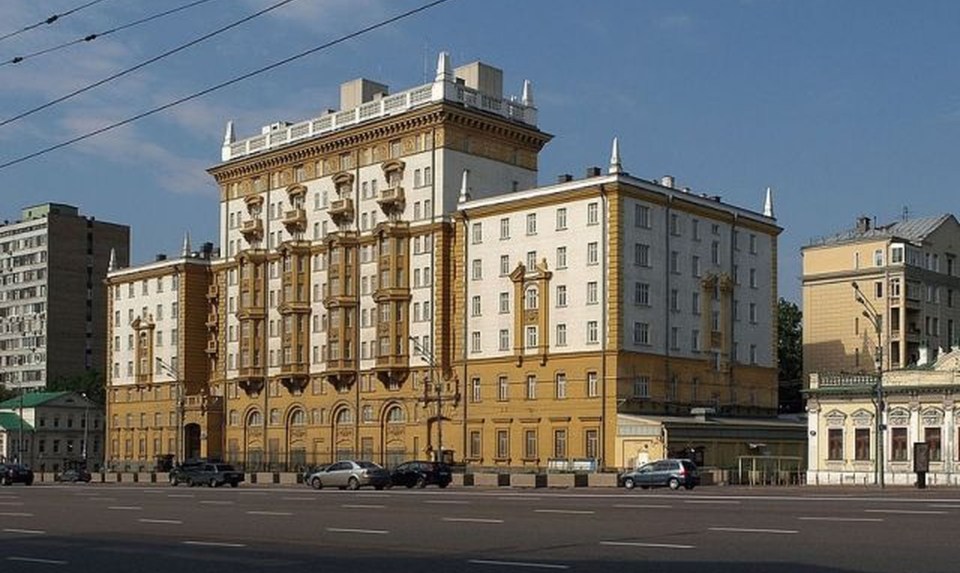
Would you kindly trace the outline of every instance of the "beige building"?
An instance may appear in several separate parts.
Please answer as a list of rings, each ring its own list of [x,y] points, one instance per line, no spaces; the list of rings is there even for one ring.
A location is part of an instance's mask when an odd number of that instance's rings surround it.
[[[441,54],[433,82],[393,94],[379,83],[359,79],[342,85],[340,109],[303,122],[270,124],[253,137],[238,139],[229,124],[219,164],[209,170],[220,187],[220,257],[210,261],[205,302],[180,306],[181,317],[202,311],[208,378],[204,387],[202,367],[188,374],[182,357],[176,370],[198,385],[186,392],[223,407],[223,434],[215,434],[213,417],[200,426],[200,446],[181,453],[218,455],[251,469],[282,469],[355,456],[388,464],[443,454],[478,467],[543,468],[564,460],[589,459],[593,468],[625,465],[617,450],[618,414],[686,416],[692,406],[710,407],[720,415],[773,416],[776,412],[776,278],[778,233],[769,190],[762,211],[746,210],[674,185],[672,177],[650,182],[624,173],[616,146],[606,173],[592,167],[581,181],[565,175],[556,185],[536,187],[538,152],[552,137],[539,129],[529,81],[518,98],[504,98],[501,71],[480,62],[453,69],[447,54]],[[112,359],[117,375],[110,419],[119,459],[142,460],[177,449],[168,443],[177,422],[169,388],[149,369],[157,348],[137,345],[153,307],[134,298],[115,323],[142,321],[112,344],[133,344]],[[135,290],[162,271],[148,266],[111,274],[111,288]],[[147,432],[153,418],[165,433]]]
[[[63,391],[59,392],[28,392],[18,397],[0,403],[0,461],[19,461],[39,472],[57,472],[71,466],[85,466],[92,470],[100,466],[104,458],[103,438],[105,425],[102,406],[77,393]]]
[[[859,219],[854,229],[817,241],[803,249],[803,354],[805,379],[812,372],[869,372],[877,370],[877,361],[882,355],[882,370],[898,369],[914,364],[920,359],[920,347],[926,345],[934,355],[956,343],[960,321],[960,283],[957,257],[960,252],[960,226],[953,215],[942,215],[937,217],[909,219],[878,226],[868,218]]]

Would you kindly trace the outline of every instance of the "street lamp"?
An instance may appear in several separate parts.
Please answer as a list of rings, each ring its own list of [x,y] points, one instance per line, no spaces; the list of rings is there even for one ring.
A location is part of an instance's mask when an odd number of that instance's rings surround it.
[[[885,488],[883,433],[884,427],[882,419],[884,409],[882,380],[883,372],[883,345],[882,336],[883,316],[863,294],[857,282],[853,280],[851,284],[855,291],[855,299],[863,308],[862,314],[874,327],[876,339],[875,361],[877,370],[877,381],[875,385],[875,395],[874,400],[876,416],[876,453],[877,461],[875,465],[875,482],[881,488]]]
[[[431,373],[430,378],[434,384],[436,391],[436,411],[437,421],[438,443],[435,455],[435,461],[442,461],[443,452],[442,427],[442,391],[441,376],[434,377],[437,371],[437,367],[433,353],[425,349],[417,339],[411,336],[409,339],[412,343],[416,352],[420,355],[421,359],[429,365]],[[429,430],[427,436],[429,445],[430,435]],[[425,392],[425,401],[426,399],[426,390]]]
[[[160,357],[155,358],[158,369],[165,371],[173,377],[176,389],[176,418],[177,426],[175,434],[176,444],[176,458],[179,463],[184,462],[183,453],[183,449],[184,441],[183,437],[184,415],[184,401],[182,384],[183,382],[179,373],[176,369],[165,363]]]
[[[89,400],[86,393],[81,393],[81,395],[84,399],[84,421],[82,449],[81,455],[82,455],[84,469],[87,468],[88,450],[88,438],[89,420],[88,416],[89,406]]]

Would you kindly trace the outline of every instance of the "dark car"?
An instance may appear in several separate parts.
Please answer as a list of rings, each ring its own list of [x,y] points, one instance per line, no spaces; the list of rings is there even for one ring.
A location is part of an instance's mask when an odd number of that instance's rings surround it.
[[[91,482],[92,476],[90,472],[84,469],[67,469],[56,476],[56,481],[73,483],[80,482]]]
[[[700,484],[700,476],[697,466],[693,461],[685,459],[666,459],[645,464],[633,470],[626,472],[620,476],[620,482],[628,490],[638,486],[644,489],[652,487],[669,487],[675,490],[682,487],[689,490]]]
[[[391,473],[391,480],[394,486],[400,486],[424,488],[428,485],[435,485],[445,489],[452,481],[451,469],[447,464],[431,461],[408,461],[397,466]]]
[[[23,483],[28,486],[33,484],[34,479],[34,472],[29,468],[20,464],[0,464],[0,483],[8,486],[14,483]]]
[[[210,487],[218,487],[228,484],[232,487],[236,487],[245,479],[244,474],[228,464],[213,462],[187,462],[173,468],[170,473],[170,482],[174,487],[180,483],[185,483],[191,486],[206,485]]]
[[[337,487],[341,489],[355,490],[365,486],[371,486],[378,490],[382,489],[391,484],[389,472],[378,464],[368,461],[340,460],[310,475],[307,483],[316,490],[325,487]]]

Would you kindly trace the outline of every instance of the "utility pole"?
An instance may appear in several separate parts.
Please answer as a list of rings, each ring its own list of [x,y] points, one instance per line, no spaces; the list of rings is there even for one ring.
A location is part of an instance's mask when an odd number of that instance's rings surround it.
[[[884,348],[882,338],[883,317],[863,294],[857,282],[850,283],[855,291],[856,300],[863,308],[862,315],[874,326],[876,340],[875,361],[877,372],[874,401],[875,407],[876,454],[875,475],[875,482],[882,490],[885,486],[884,457],[884,434],[885,426],[882,421],[884,409],[883,390],[883,362]]]
[[[158,369],[163,370],[174,377],[174,382],[176,390],[176,419],[177,427],[175,433],[176,449],[175,453],[177,463],[183,463],[184,459],[184,441],[183,437],[184,415],[184,410],[183,381],[178,371],[171,366],[167,364],[160,358],[156,357],[156,362]]]
[[[429,365],[430,369],[430,380],[434,384],[436,392],[435,403],[436,401],[436,413],[438,441],[437,447],[434,454],[435,461],[442,461],[443,457],[442,416],[442,383],[441,376],[437,376],[437,366],[433,354],[422,346],[418,340],[410,336],[409,338],[416,352],[420,355],[421,359]],[[424,397],[426,403],[427,399],[427,392],[425,390]],[[428,429],[427,437],[429,444],[430,434]]]

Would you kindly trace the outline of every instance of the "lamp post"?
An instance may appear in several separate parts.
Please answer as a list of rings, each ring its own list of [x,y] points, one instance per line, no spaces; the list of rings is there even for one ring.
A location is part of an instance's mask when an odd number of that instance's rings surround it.
[[[155,358],[158,369],[165,371],[173,377],[176,390],[176,420],[177,426],[175,434],[176,445],[175,452],[177,462],[181,464],[184,460],[183,453],[184,440],[183,437],[184,415],[184,401],[182,383],[182,378],[177,370],[164,362],[160,357]]]
[[[84,416],[83,439],[81,451],[84,469],[87,469],[88,452],[89,418],[88,419],[89,404],[89,400],[86,393],[81,393],[81,395],[84,399]]]
[[[23,429],[24,424],[23,417],[23,402],[24,388],[21,379],[20,383],[19,402],[19,425],[16,460],[17,464],[22,464],[23,442]]]
[[[883,317],[863,294],[855,280],[851,285],[855,291],[855,299],[863,308],[862,314],[874,327],[876,339],[875,362],[877,370],[877,381],[875,385],[875,393],[874,402],[875,406],[876,446],[875,483],[881,488],[885,487],[883,434],[884,426],[882,419],[884,409],[882,380],[883,372],[883,343],[882,339]]]
[[[408,337],[415,349],[419,354],[422,360],[428,364],[430,368],[430,379],[434,384],[436,391],[436,409],[438,440],[437,448],[434,455],[437,462],[442,461],[443,452],[442,423],[442,386],[440,376],[434,377],[437,372],[437,366],[434,357],[431,352],[425,349],[415,337]],[[428,444],[430,436],[428,430]],[[425,402],[426,400],[426,391],[425,393]]]

